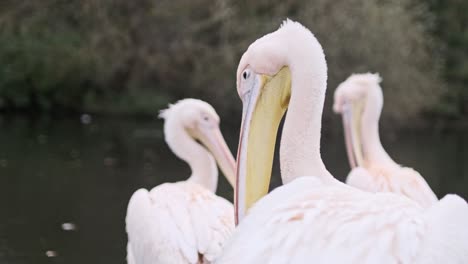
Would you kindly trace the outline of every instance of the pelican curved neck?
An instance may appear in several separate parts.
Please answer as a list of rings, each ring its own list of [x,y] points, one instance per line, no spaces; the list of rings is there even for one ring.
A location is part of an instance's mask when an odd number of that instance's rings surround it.
[[[327,67],[323,51],[317,40],[313,36],[309,36],[302,41],[296,41],[290,45],[300,45],[300,47],[290,47],[288,54],[288,63],[291,73],[291,95],[288,109],[282,133],[280,152],[280,164],[283,183],[287,183],[298,177],[305,176],[313,176],[323,178],[333,178],[326,168],[321,158],[320,149],[321,126],[322,114],[326,90],[327,74]]]
[[[216,191],[218,179],[218,171],[216,162],[214,158],[208,150],[193,139],[182,125],[172,124],[165,124],[165,137],[167,143],[176,156],[188,163],[192,173],[188,181],[199,184],[214,192]]]
[[[362,116],[361,125],[361,139],[364,155],[364,166],[375,163],[383,164],[392,166],[397,165],[386,152],[381,143],[379,133],[379,121],[383,103],[383,95],[380,87],[375,87],[375,89],[370,90],[367,96],[366,103]]]

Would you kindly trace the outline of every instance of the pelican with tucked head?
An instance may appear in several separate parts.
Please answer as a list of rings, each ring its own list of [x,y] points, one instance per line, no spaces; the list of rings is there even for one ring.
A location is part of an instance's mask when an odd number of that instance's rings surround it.
[[[310,31],[298,23],[287,20],[278,30],[255,41],[242,56],[237,70],[237,89],[243,104],[243,111],[238,156],[235,204],[236,214],[239,225],[225,246],[222,255],[214,262],[223,264],[236,263],[392,263],[468,263],[468,227],[468,206],[463,199],[455,195],[448,195],[428,209],[424,209],[413,201],[403,196],[390,193],[375,193],[365,192],[337,181],[327,170],[321,158],[320,147],[321,118],[326,91],[327,67],[322,47]],[[280,150],[281,176],[284,184],[267,195],[272,166],[274,147],[279,123],[287,108],[287,113],[283,127]]]
[[[220,120],[214,109],[205,102],[193,99],[185,99],[180,101],[161,112],[160,117],[165,118],[164,133],[167,143],[176,156],[187,162],[191,169],[192,173],[188,180],[179,182],[162,184],[149,191],[142,189],[135,192],[131,198],[128,206],[126,220],[126,228],[128,236],[127,259],[129,264],[169,263],[174,264],[195,264],[210,263],[221,251],[222,247],[234,228],[234,211],[231,203],[224,199],[215,195],[218,178],[218,170],[216,161],[230,183],[234,185],[235,171],[235,161],[221,134],[219,126]]]
[[[404,195],[417,202],[424,207],[429,207],[438,201],[436,196],[422,176],[416,171],[410,168],[400,166],[385,151],[380,141],[378,124],[383,104],[383,95],[380,85],[381,79],[378,74],[365,73],[367,74],[353,74],[345,81],[339,85],[334,94],[334,112],[342,114],[345,134],[345,140],[348,157],[352,171],[348,174],[347,184],[366,191],[375,192],[391,192]]]

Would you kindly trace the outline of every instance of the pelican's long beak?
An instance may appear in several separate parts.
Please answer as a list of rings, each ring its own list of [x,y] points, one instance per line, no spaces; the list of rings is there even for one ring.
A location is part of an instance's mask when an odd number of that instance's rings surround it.
[[[290,72],[288,67],[283,67],[278,73],[273,76],[261,75],[254,75],[255,80],[253,81],[249,90],[242,96],[243,108],[243,113],[238,152],[237,161],[237,177],[235,197],[235,206],[236,224],[244,216],[249,208],[258,200],[268,193],[275,147],[277,131],[281,120],[288,106],[291,92],[291,79]]]
[[[234,187],[235,185],[235,171],[236,167],[234,158],[223,137],[219,127],[214,127],[216,128],[205,129],[199,133],[197,137],[205,146],[212,154],[216,160],[221,170],[230,184]]]
[[[362,101],[359,101],[354,103],[345,103],[343,106],[342,114],[345,139],[347,154],[348,158],[351,168],[363,165],[363,156],[361,136],[361,126],[362,112],[364,105]]]

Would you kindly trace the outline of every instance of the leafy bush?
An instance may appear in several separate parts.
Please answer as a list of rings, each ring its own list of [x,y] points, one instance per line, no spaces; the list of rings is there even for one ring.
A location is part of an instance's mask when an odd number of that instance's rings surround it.
[[[352,72],[379,71],[384,78],[385,118],[400,121],[418,117],[420,112],[437,104],[444,86],[439,77],[441,63],[437,55],[437,47],[427,30],[431,20],[425,7],[410,0],[389,1],[377,0],[361,1],[355,0],[271,1],[221,0],[213,1],[163,0],[159,1],[149,0],[134,1],[118,0],[95,1],[91,0],[72,1],[45,0],[20,2],[7,0],[0,12],[0,43],[4,43],[0,48],[0,95],[2,108],[33,108],[54,110],[58,107],[78,110],[125,113],[129,112],[152,113],[168,101],[184,97],[195,97],[208,100],[223,114],[239,114],[240,105],[235,92],[235,72],[239,58],[250,43],[260,36],[277,28],[282,20],[288,17],[299,20],[314,32],[324,47],[329,65],[329,95],[335,87]],[[330,114],[331,95],[328,97],[326,115]]]
[[[445,62],[443,74],[448,83],[449,88],[441,104],[434,110],[443,115],[456,118],[468,117],[468,84],[468,29],[466,26],[468,23],[468,2],[460,0],[433,0],[429,2],[430,8],[436,16],[436,25],[433,29],[434,35],[442,41],[445,47],[442,53],[445,59]]]

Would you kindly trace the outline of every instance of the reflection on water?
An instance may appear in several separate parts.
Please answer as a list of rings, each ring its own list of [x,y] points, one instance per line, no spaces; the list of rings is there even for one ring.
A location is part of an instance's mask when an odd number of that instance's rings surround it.
[[[183,180],[190,174],[188,167],[170,153],[162,138],[162,121],[148,120],[104,120],[79,117],[69,120],[44,120],[33,122],[23,118],[0,119],[0,263],[125,263],[125,253],[126,238],[124,221],[128,199],[135,190],[142,187],[150,188],[163,182]],[[455,192],[468,199],[468,133],[451,133],[443,135],[411,134],[406,133],[383,141],[387,149],[397,161],[418,169],[440,197],[449,192]],[[341,132],[325,133],[322,143],[323,158],[330,171],[341,180],[346,176],[348,169]],[[223,178],[218,189],[221,195],[232,200],[232,190]],[[231,131],[226,137],[231,148],[235,152],[237,131]],[[276,164],[272,186],[280,184],[278,169]]]

